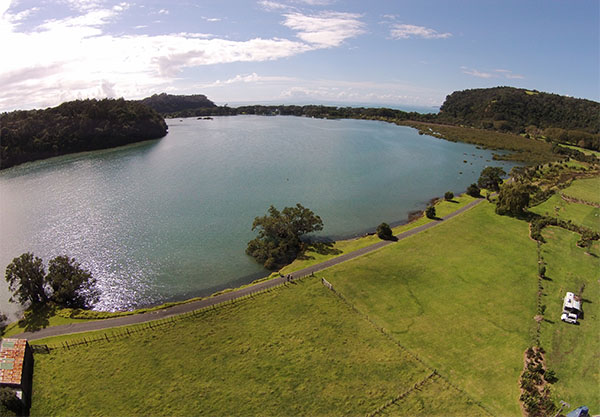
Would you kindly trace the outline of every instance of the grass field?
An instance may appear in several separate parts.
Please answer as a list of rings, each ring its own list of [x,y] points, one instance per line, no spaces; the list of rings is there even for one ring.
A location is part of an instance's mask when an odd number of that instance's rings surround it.
[[[522,353],[532,343],[536,297],[536,244],[528,238],[528,224],[508,217],[494,215],[494,205],[483,203],[462,215],[434,228],[365,256],[321,272],[340,292],[362,312],[391,333],[393,337],[498,415],[520,415],[518,380],[522,365]]]
[[[559,194],[554,194],[552,197],[537,206],[530,208],[529,211],[542,215],[553,217],[557,217],[564,220],[570,220],[575,224],[583,226],[595,231],[600,232],[600,208],[582,204],[568,202],[562,199]]]
[[[565,195],[576,198],[582,200],[600,204],[600,177],[596,177],[592,178],[582,179],[573,182],[570,186],[562,191]]]
[[[575,245],[580,235],[555,227],[544,229],[543,235],[547,242],[542,247],[542,255],[547,265],[546,275],[549,279],[543,281],[544,290],[543,302],[546,306],[545,319],[542,323],[541,339],[542,345],[547,351],[547,366],[555,371],[559,380],[553,387],[556,399],[566,401],[574,407],[587,404],[593,414],[600,412],[600,288],[597,275],[600,270],[600,245],[596,241],[589,255]],[[582,294],[584,317],[577,326],[560,321],[563,299],[567,291],[578,293],[585,284]]]
[[[205,312],[199,317],[182,320],[174,325],[112,341],[36,355],[32,415],[330,415],[367,414],[429,376],[431,371],[408,355],[329,291],[316,279],[309,279],[242,302]],[[478,415],[481,409],[459,396],[445,395],[439,409],[463,409],[466,415]]]
[[[314,251],[307,251],[303,257],[296,260],[279,271],[283,274],[287,274],[344,254],[369,246],[381,240],[377,235],[368,235],[360,238],[336,241],[328,254],[318,253]],[[455,197],[452,201],[441,200],[435,205],[436,209],[436,216],[441,218],[463,207],[476,199],[466,194]],[[392,228],[394,236],[422,225],[436,221],[428,218],[424,215],[409,223]]]
[[[472,415],[487,416],[484,410],[474,406],[470,399],[463,393],[450,385],[440,377],[436,377],[429,380],[418,389],[411,391],[408,395],[384,410],[381,416],[395,416],[412,417],[421,416],[425,417],[434,415],[453,416],[461,416]],[[474,412],[478,414],[470,414]]]

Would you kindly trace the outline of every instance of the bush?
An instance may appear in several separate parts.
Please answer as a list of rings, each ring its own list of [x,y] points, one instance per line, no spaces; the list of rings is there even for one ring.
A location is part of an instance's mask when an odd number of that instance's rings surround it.
[[[392,240],[393,238],[393,233],[390,227],[387,223],[384,222],[377,226],[376,232],[378,237],[383,240]]]
[[[467,189],[466,193],[470,196],[477,198],[481,197],[480,192],[480,188],[476,185],[478,184],[472,183]]]
[[[436,211],[435,206],[428,206],[425,212],[426,216],[431,219],[435,219],[436,217]]]
[[[17,416],[22,415],[24,411],[22,402],[18,398],[15,393],[11,388],[5,387],[0,387],[0,415],[4,417],[5,416]]]
[[[454,197],[454,196],[453,192],[449,191],[447,191],[444,195],[445,200],[449,201],[453,199]]]
[[[558,379],[554,371],[550,369],[549,369],[545,372],[544,377],[544,378],[547,382],[552,384],[558,381]]]

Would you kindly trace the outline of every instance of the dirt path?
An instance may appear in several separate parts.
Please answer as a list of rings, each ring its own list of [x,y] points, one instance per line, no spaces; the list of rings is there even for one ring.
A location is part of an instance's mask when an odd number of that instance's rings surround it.
[[[91,331],[142,323],[166,318],[229,301],[257,292],[280,285],[285,282],[285,278],[278,277],[273,279],[261,282],[251,286],[226,293],[196,301],[178,305],[161,310],[151,312],[101,320],[48,327],[34,332],[26,332],[12,336],[14,338],[25,338],[32,340],[61,335]],[[397,242],[395,241],[381,241],[372,245],[331,259],[315,265],[294,272],[290,274],[293,279],[303,277],[366,254]],[[428,223],[397,235],[398,241],[414,235],[420,232],[431,228],[470,209],[485,200],[478,199],[435,222]]]

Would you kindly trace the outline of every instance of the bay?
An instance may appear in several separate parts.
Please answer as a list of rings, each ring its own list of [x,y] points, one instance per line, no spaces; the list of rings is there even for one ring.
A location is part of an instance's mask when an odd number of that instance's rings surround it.
[[[479,172],[487,165],[503,166],[507,173],[513,164],[491,160],[492,152],[467,144],[450,142],[419,134],[415,129],[380,122],[353,120],[329,120],[289,117],[235,116],[201,120],[193,118],[168,120],[169,134],[163,139],[114,149],[66,156],[22,165],[0,172],[0,265],[4,268],[15,257],[28,250],[46,261],[63,253],[74,257],[98,279],[102,297],[96,309],[107,310],[128,309],[205,294],[227,287],[249,282],[269,273],[244,254],[246,243],[255,236],[250,227],[254,217],[264,215],[271,204],[279,208],[300,203],[322,217],[325,227],[321,235],[335,238],[356,236],[373,229],[381,222],[393,223],[404,220],[410,211],[423,209],[430,198],[443,195],[445,191],[461,192],[478,178]],[[9,303],[6,282],[0,282],[0,310],[14,314],[18,307]]]

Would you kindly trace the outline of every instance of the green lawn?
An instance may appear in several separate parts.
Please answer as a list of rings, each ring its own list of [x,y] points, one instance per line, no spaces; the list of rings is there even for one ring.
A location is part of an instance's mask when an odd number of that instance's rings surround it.
[[[331,250],[332,253],[324,254],[313,251],[307,251],[303,257],[286,266],[279,271],[283,274],[287,274],[313,265],[324,261],[371,245],[381,240],[377,235],[371,235],[358,238],[345,240],[335,241]],[[455,197],[452,201],[441,200],[435,205],[436,209],[436,216],[441,218],[463,207],[476,199],[466,194]],[[398,226],[392,229],[394,235],[404,232],[425,224],[435,221],[422,215],[420,218],[407,224]]]
[[[564,220],[570,220],[575,224],[587,227],[588,228],[600,232],[600,208],[595,207],[588,205],[568,202],[564,200],[557,193],[547,200],[537,206],[530,208],[529,211],[542,215],[553,217],[557,217]]]
[[[174,324],[123,338],[67,350],[59,349],[50,354],[36,354],[35,361],[32,415],[343,415],[362,415],[371,412],[425,378],[431,371],[405,353],[322,285],[318,279],[308,279],[235,304],[204,312],[196,318],[187,318]],[[460,409],[476,416],[479,408],[465,403],[465,398],[446,396],[439,403],[441,409]]]
[[[546,275],[549,279],[543,281],[544,289],[543,303],[546,307],[545,319],[542,323],[541,342],[547,353],[547,366],[555,371],[559,380],[553,387],[556,399],[566,401],[574,407],[585,405],[589,406],[592,415],[600,412],[600,289],[598,279],[600,268],[600,245],[596,241],[591,251],[592,255],[585,254],[585,250],[575,246],[580,235],[555,227],[544,229],[543,235],[548,242],[542,246],[542,255],[547,265]],[[564,296],[567,291],[578,293],[584,284],[582,295],[584,316],[579,325],[573,325],[562,322],[560,318]]]
[[[450,220],[434,228],[365,256],[339,265],[321,273],[357,308],[391,333],[395,338],[497,415],[520,415],[518,379],[523,366],[522,359],[524,350],[532,344],[536,306],[536,244],[528,236],[528,223],[511,218],[495,215],[493,204],[483,203],[463,215]]]
[[[576,198],[582,200],[600,204],[600,177],[590,178],[577,180],[573,182],[570,186],[562,191],[565,195]]]

